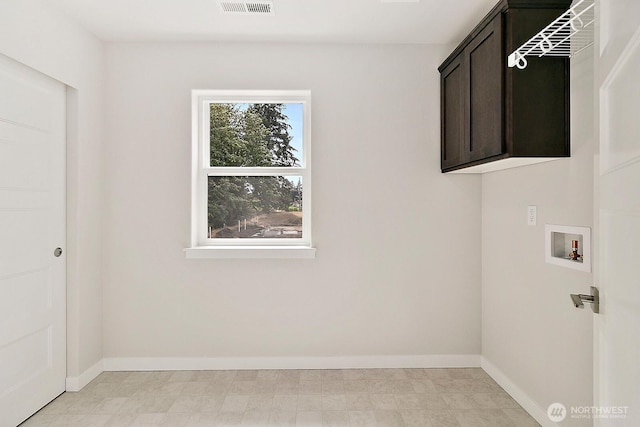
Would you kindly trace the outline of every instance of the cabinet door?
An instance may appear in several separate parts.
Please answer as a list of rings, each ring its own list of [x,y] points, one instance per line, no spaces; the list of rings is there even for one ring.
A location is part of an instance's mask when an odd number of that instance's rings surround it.
[[[466,162],[465,137],[465,95],[466,81],[462,53],[441,72],[441,165],[442,169],[459,165]]]
[[[464,52],[468,75],[467,86],[466,118],[467,116],[466,146],[469,161],[475,161],[503,154],[506,148],[503,136],[503,96],[504,64],[502,28],[503,14],[498,14],[470,43]]]

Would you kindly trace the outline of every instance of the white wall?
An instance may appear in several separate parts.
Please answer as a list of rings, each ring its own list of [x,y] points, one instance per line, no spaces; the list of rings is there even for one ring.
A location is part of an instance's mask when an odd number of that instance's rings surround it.
[[[473,355],[480,354],[480,178],[443,175],[439,172],[439,76],[436,68],[449,50],[422,46],[207,44],[112,44],[107,47],[106,91],[107,95],[105,253],[104,280],[104,347],[108,367],[132,367],[124,358],[324,357],[328,356]],[[313,110],[313,235],[318,251],[316,260],[186,260],[182,250],[189,244],[191,114],[190,90],[205,89],[311,89]]]
[[[71,119],[67,149],[68,185],[67,193],[68,223],[67,259],[68,277],[68,324],[67,377],[77,377],[102,359],[101,230],[102,192],[102,83],[104,63],[104,51],[101,42],[64,16],[42,3],[32,0],[2,1],[0,5],[0,53],[25,64],[72,87],[69,93],[69,115]]]
[[[547,423],[546,410],[551,403],[560,402],[566,407],[592,405],[592,313],[589,306],[579,311],[574,308],[569,297],[570,292],[589,294],[589,286],[593,284],[592,274],[544,263],[544,223],[593,227],[593,163],[594,149],[593,126],[593,53],[585,51],[572,60],[571,91],[572,122],[571,158],[542,164],[487,174],[482,178],[482,324],[482,353],[485,359],[514,385],[525,392],[543,412],[542,417]],[[538,226],[527,226],[526,216],[527,205],[538,205]],[[590,425],[590,420],[578,421],[567,418],[563,425]],[[526,408],[534,415],[540,415],[530,408]]]

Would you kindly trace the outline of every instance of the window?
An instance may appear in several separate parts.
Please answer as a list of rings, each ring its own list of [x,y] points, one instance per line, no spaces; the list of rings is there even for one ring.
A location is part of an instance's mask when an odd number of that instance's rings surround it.
[[[192,223],[191,248],[187,249],[187,257],[313,257],[315,251],[311,246],[311,204],[310,141],[310,91],[227,91],[195,90],[192,95],[193,132]]]

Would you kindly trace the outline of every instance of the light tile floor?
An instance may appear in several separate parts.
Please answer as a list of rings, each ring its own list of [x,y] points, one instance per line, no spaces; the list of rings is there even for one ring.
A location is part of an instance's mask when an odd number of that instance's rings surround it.
[[[514,400],[481,369],[378,369],[332,370],[188,371],[142,372],[105,372],[78,393],[64,393],[24,423],[20,427],[47,426],[116,426],[161,426],[342,427],[503,427],[540,426]]]

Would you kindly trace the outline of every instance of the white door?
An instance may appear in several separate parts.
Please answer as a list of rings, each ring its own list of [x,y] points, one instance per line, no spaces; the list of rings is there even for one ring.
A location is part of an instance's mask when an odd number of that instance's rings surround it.
[[[66,372],[66,279],[65,256],[55,257],[54,250],[58,247],[65,249],[65,200],[66,90],[64,85],[0,55],[0,427],[14,427],[64,391]]]
[[[601,300],[600,315],[595,317],[596,351],[594,355],[595,405],[602,413],[595,419],[594,425],[640,427],[640,0],[601,0],[600,5],[599,57],[596,64],[599,93],[600,158],[599,167],[599,230],[600,244],[598,270],[598,282]]]

